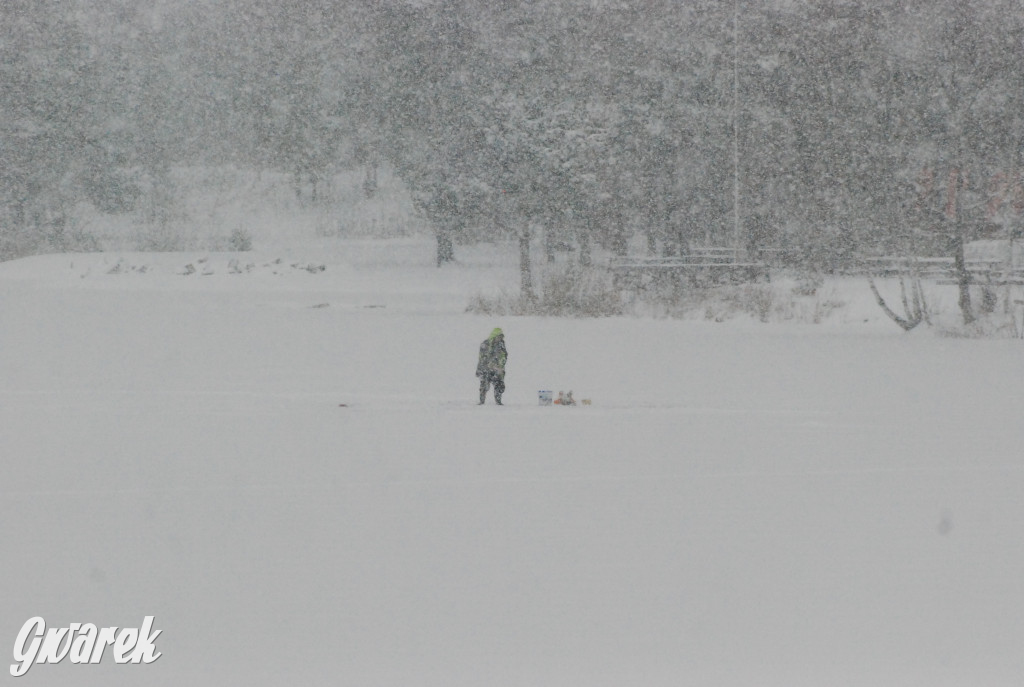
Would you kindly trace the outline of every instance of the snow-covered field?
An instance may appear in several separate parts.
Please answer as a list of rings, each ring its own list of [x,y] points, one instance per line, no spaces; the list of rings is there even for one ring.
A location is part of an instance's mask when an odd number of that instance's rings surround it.
[[[0,637],[8,658],[20,627],[34,615],[56,628],[74,622],[134,627],[153,614],[162,658],[150,665],[36,665],[18,685],[672,686],[1019,685],[1024,673],[1024,353],[1021,340],[964,340],[901,332],[872,305],[828,326],[698,322],[625,317],[593,320],[480,317],[463,312],[471,295],[515,285],[514,257],[474,253],[459,266],[436,270],[429,241],[336,242],[299,254],[111,254],[46,256],[0,264],[0,520]],[[494,325],[505,328],[509,350],[507,407],[476,407],[476,347]],[[538,389],[573,390],[589,407],[537,407]]]

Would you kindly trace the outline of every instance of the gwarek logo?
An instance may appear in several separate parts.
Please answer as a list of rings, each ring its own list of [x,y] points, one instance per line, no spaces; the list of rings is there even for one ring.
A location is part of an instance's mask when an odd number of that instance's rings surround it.
[[[47,629],[43,617],[33,617],[24,624],[15,641],[13,657],[16,663],[11,665],[10,672],[12,676],[19,677],[25,675],[33,664],[57,664],[67,658],[74,664],[100,664],[107,646],[111,646],[114,659],[117,664],[132,663],[152,663],[163,654],[155,650],[154,642],[161,630],[152,632],[153,616],[145,616],[141,629],[124,627],[118,631],[118,627],[97,628],[93,623],[70,623],[69,627]]]

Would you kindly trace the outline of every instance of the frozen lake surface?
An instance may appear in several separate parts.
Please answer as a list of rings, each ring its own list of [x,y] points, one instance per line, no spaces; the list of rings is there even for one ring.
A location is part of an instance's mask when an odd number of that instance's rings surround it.
[[[862,326],[727,324],[622,317],[594,320],[483,317],[464,313],[470,295],[517,276],[465,264],[437,271],[427,242],[392,245],[384,260],[369,243],[341,245],[323,266],[291,256],[150,254],[47,256],[1,264],[0,545],[0,638],[9,648],[26,619],[42,615],[53,628],[76,622],[135,627],[154,614],[162,658],[150,665],[35,665],[21,685],[581,685],[808,685],[1016,685],[1024,673],[1024,357],[1020,341],[968,341],[900,331],[881,316]],[[505,328],[509,351],[507,407],[476,407],[476,347],[494,325]],[[538,389],[572,390],[588,407],[537,407]]]

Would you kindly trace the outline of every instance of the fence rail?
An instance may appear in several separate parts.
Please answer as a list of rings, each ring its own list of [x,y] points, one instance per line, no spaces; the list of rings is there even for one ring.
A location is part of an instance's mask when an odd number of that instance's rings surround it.
[[[680,256],[658,257],[621,256],[611,258],[609,266],[621,286],[640,288],[656,283],[669,282],[699,285],[761,281],[767,281],[770,275],[766,264],[745,259],[745,253],[729,248],[708,247],[695,248]]]
[[[941,284],[958,283],[958,276],[954,259],[950,258],[890,256],[861,258],[858,262],[857,271],[868,276],[889,277],[904,275],[911,275],[934,280]],[[1024,269],[1009,266],[1007,261],[970,259],[965,261],[965,266],[972,283],[991,285],[1024,284]]]

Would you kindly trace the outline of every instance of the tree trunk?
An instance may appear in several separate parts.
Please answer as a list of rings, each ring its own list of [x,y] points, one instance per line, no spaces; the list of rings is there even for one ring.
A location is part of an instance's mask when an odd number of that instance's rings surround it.
[[[520,269],[521,277],[521,293],[524,298],[532,300],[534,298],[532,274],[530,258],[530,232],[527,227],[519,235]]]
[[[953,224],[953,235],[954,265],[959,292],[959,305],[965,325],[971,324],[975,319],[972,306],[969,286],[971,282],[971,276],[966,267],[965,250],[965,225],[962,215],[962,209],[960,199],[963,183],[962,171],[958,168],[951,171],[946,213]]]
[[[365,177],[363,183],[363,191],[366,198],[369,199],[373,198],[378,189],[377,174],[377,166],[376,161],[372,159],[366,163],[366,168]]]
[[[959,305],[965,326],[975,321],[971,300],[970,291],[971,276],[966,267],[964,247],[965,243],[962,220],[958,217],[956,221],[954,240],[954,264],[959,293]]]
[[[581,266],[585,267],[589,267],[592,261],[590,237],[588,227],[584,227],[580,231],[577,238],[579,249],[579,261]]]
[[[617,209],[610,214],[611,225],[609,228],[610,235],[611,249],[614,254],[621,257],[626,255],[628,251],[630,237],[628,235],[624,225],[625,221],[622,212]]]
[[[14,224],[19,229],[24,229],[27,223],[27,217],[26,206],[27,202],[24,197],[19,197],[14,204]]]
[[[451,229],[447,227],[437,228],[436,234],[437,246],[437,266],[440,267],[445,264],[454,261],[454,249]]]
[[[555,237],[550,225],[544,228],[544,248],[546,261],[553,264],[556,260],[555,251]]]
[[[887,305],[877,288],[873,278],[868,277],[869,286],[875,297],[877,303],[890,318],[906,331],[910,331],[923,321],[927,319],[926,314],[926,307],[919,281],[912,277],[913,300],[914,304],[912,308],[908,300],[906,290],[906,282],[900,277],[901,295],[907,317],[901,317]]]

